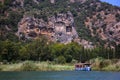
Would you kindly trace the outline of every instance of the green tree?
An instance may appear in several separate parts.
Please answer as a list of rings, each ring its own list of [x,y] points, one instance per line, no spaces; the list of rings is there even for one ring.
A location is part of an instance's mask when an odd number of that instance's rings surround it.
[[[3,42],[3,48],[1,52],[2,54],[2,59],[5,60],[10,61],[8,62],[13,61],[14,61],[18,59],[19,45],[16,43],[12,42],[8,40],[4,41]]]
[[[120,44],[118,45],[116,45],[115,50],[116,54],[116,58],[119,59],[120,59]]]
[[[66,60],[64,56],[58,56],[60,57],[56,58],[56,63],[63,64],[67,63],[66,62]]]
[[[29,60],[30,59],[30,55],[27,50],[26,47],[22,46],[19,50],[19,55],[21,60]]]

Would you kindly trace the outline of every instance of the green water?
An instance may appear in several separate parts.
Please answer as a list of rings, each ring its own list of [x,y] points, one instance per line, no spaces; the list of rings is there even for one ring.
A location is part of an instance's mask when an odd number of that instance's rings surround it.
[[[105,72],[91,71],[89,72],[85,71],[87,72],[83,71],[59,71],[57,72],[0,72],[0,80],[120,80],[120,72]]]

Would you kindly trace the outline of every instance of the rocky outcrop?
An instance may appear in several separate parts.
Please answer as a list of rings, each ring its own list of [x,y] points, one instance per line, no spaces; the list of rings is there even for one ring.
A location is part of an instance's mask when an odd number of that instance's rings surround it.
[[[71,3],[78,2],[83,3],[87,1],[88,0],[70,0]]]
[[[50,0],[51,3],[55,3],[55,0]]]
[[[120,22],[117,23],[111,27],[109,27],[107,26],[106,30],[108,38],[110,39],[108,40],[115,41],[116,41],[116,44],[120,44]]]
[[[77,32],[76,31],[74,27],[74,23],[73,14],[72,16],[71,12],[67,11],[69,12],[62,14],[64,13],[60,13],[55,16],[49,17],[48,18],[48,22],[46,22],[42,19],[35,18],[30,16],[24,16],[20,22],[19,21],[18,27],[19,25],[17,35],[18,35],[20,39],[26,39],[33,38],[31,39],[36,38],[42,35],[48,36],[47,37],[51,40],[63,43],[68,43],[77,38],[78,38]]]
[[[17,6],[23,7],[24,5],[24,0],[15,0],[14,2],[13,0],[13,6],[15,7],[19,7]]]
[[[107,11],[103,11],[97,12],[93,15],[92,16],[91,18],[89,17],[86,18],[85,24],[87,28],[91,31],[91,34],[93,37],[97,35],[97,37],[98,37],[103,40],[114,42],[117,44],[120,44],[120,36],[119,38],[120,34],[120,24],[119,19],[117,22],[117,16],[115,15],[120,14],[118,9],[118,11],[113,10],[112,12]]]
[[[6,0],[0,0],[1,3],[4,4],[4,1]]]
[[[106,3],[101,2],[98,0],[8,0],[7,5],[5,1],[6,0],[0,0],[0,4],[4,5],[3,9],[0,10],[1,13],[0,20],[1,23],[0,36],[1,34],[5,36],[7,35],[9,31],[13,34],[16,33],[17,27],[18,27],[17,35],[18,35],[21,40],[31,39],[35,39],[42,35],[47,36],[49,40],[50,40],[63,43],[67,43],[72,41],[73,40],[77,42],[82,45],[86,46],[86,48],[87,48],[92,45],[92,43],[96,45],[109,45],[113,44],[112,47],[116,44],[120,44],[120,33],[119,29],[120,21],[120,8]],[[27,12],[30,16],[24,14],[27,14]],[[5,37],[6,40],[9,37]],[[76,28],[77,30],[79,32],[76,32]],[[14,14],[14,13],[18,13],[19,14]],[[30,15],[35,15],[33,16]],[[79,34],[79,39],[78,37]]]

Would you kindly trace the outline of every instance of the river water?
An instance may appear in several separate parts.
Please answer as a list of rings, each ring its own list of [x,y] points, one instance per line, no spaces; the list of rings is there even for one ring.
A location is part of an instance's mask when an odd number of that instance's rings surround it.
[[[100,71],[102,72],[98,71],[85,71],[87,72],[83,71],[52,71],[48,72],[0,72],[0,80],[120,80],[120,72],[104,72]]]

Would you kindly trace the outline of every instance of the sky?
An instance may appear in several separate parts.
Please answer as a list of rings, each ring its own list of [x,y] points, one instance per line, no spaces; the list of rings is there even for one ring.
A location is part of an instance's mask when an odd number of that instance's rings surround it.
[[[100,1],[111,3],[109,4],[115,5],[120,7],[120,0],[102,0]]]

